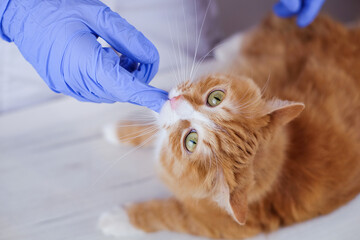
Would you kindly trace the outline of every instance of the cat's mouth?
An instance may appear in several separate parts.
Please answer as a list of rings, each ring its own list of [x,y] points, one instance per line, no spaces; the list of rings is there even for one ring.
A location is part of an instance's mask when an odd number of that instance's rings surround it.
[[[165,127],[169,127],[181,120],[190,120],[194,115],[195,110],[193,108],[190,103],[189,103],[180,95],[178,95],[178,96],[170,98],[170,100],[166,101],[163,107],[160,112],[159,120],[160,122],[160,126]]]
[[[165,102],[160,112],[159,121],[161,127],[163,127],[167,128],[173,125],[177,122],[181,120],[190,120],[192,117],[195,111],[191,105],[183,96],[182,92],[180,92],[177,88],[173,88],[169,93],[169,100]]]

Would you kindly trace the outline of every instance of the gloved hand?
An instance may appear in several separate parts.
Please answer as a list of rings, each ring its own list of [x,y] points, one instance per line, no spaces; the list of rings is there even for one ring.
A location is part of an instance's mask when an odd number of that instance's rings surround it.
[[[305,27],[311,23],[316,17],[320,10],[325,0],[280,0],[279,2],[275,4],[273,9],[276,15],[280,17],[290,17],[296,15],[297,15],[297,25],[300,27]]]
[[[27,61],[31,63],[50,88],[55,92],[69,95],[81,101],[102,102],[111,103],[116,101],[127,102],[147,107],[158,112],[168,97],[167,92],[147,85],[158,71],[159,56],[155,47],[148,39],[125,20],[101,2],[96,0],[1,0],[0,7],[0,35],[4,39],[15,43]],[[112,48],[103,48],[96,40],[99,35],[119,52],[124,55],[120,58]]]

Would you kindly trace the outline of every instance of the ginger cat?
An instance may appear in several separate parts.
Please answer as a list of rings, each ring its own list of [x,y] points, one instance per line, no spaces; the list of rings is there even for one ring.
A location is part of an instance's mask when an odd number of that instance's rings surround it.
[[[360,193],[360,29],[348,29],[328,18],[322,16],[306,29],[299,29],[292,20],[284,20],[273,17],[266,19],[263,24],[250,34],[242,48],[239,60],[234,62],[227,74],[210,75],[193,82],[186,82],[173,89],[159,116],[158,169],[159,175],[174,194],[173,198],[137,203],[115,213],[104,215],[99,222],[101,227],[106,234],[124,235],[167,230],[213,238],[242,239],[264,232],[274,231],[280,227],[307,220],[330,212],[348,202]],[[146,134],[133,139],[132,143],[139,144],[150,136]],[[126,132],[137,132],[141,127],[129,127]],[[118,129],[118,136],[122,135],[124,130]],[[125,222],[129,219],[132,226]]]

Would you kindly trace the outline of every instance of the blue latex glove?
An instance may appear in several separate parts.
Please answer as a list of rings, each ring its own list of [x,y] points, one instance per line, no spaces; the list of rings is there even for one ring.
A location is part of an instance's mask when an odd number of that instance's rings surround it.
[[[167,92],[147,85],[158,71],[159,55],[153,44],[141,33],[108,7],[98,0],[0,0],[0,34],[3,39],[15,43],[27,61],[31,63],[50,88],[55,92],[69,95],[81,101],[100,102],[112,103],[117,101],[131,103],[144,106],[158,112],[168,97]],[[124,55],[120,58],[112,48],[103,48],[96,40],[99,35],[119,52]]]
[[[311,23],[316,17],[320,10],[325,0],[280,0],[279,2],[275,4],[273,9],[276,15],[280,17],[285,17],[283,18],[290,17],[296,15],[297,15],[297,25],[300,27],[305,27]]]

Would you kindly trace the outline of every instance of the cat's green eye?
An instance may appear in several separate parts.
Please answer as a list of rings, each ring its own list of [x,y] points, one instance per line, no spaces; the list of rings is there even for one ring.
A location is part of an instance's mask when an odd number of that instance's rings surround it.
[[[192,153],[195,149],[197,145],[198,141],[198,135],[196,131],[194,130],[192,131],[186,136],[185,141],[185,146],[187,150],[188,151]]]
[[[216,91],[211,92],[208,97],[207,102],[209,106],[214,107],[220,104],[224,98],[225,97],[225,93],[223,91],[219,90],[214,90]]]

